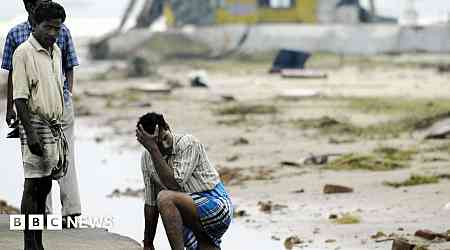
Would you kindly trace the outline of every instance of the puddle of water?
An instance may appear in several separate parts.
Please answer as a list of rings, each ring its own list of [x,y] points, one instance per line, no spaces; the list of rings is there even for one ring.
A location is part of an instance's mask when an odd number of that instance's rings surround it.
[[[140,161],[140,153],[135,151],[121,151],[106,143],[94,143],[93,136],[98,130],[82,127],[79,122],[76,129],[77,133],[76,152],[76,163],[79,179],[80,193],[82,201],[83,214],[89,216],[114,217],[114,225],[111,229],[112,232],[127,236],[140,242],[143,240],[144,223],[143,214],[143,200],[138,198],[128,198],[112,199],[105,197],[118,187],[122,191],[126,188],[139,188],[143,186],[141,170],[139,165]],[[23,171],[21,165],[20,145],[18,140],[4,139],[7,132],[6,124],[0,125],[0,148],[3,173],[0,182],[0,199],[4,199],[13,205],[19,208],[23,185]],[[284,249],[281,242],[270,240],[270,235],[246,228],[235,221],[224,237],[223,249],[258,249],[265,250]],[[160,220],[155,244],[162,250],[170,249]],[[54,211],[61,211],[58,196],[59,190],[58,184],[53,184],[53,191]],[[0,117],[5,117],[1,113]]]

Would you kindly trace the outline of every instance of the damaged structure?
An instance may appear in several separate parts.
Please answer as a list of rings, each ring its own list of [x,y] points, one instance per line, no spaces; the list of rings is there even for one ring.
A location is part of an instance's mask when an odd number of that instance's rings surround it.
[[[381,20],[381,18],[377,18],[374,1],[370,1],[370,10],[366,10],[360,5],[359,0],[249,0],[193,0],[189,1],[175,0],[163,1],[165,0],[156,0],[152,1],[153,8],[147,7],[148,12],[148,16],[155,17],[156,11],[160,11],[160,15],[165,17],[169,25],[177,27],[189,24],[193,25],[238,24],[275,23],[339,23],[354,24],[362,22],[370,22],[376,20]]]

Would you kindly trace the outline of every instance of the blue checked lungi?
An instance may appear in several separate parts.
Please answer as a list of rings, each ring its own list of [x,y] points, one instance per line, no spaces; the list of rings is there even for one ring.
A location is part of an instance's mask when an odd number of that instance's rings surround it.
[[[222,182],[221,182],[212,190],[190,194],[194,201],[194,203],[197,208],[197,212],[204,232],[217,247],[220,248],[221,238],[229,227],[233,216],[233,210],[230,198]],[[186,249],[191,250],[198,250],[198,242],[193,232],[188,227],[184,227],[183,233],[184,235],[184,240]]]

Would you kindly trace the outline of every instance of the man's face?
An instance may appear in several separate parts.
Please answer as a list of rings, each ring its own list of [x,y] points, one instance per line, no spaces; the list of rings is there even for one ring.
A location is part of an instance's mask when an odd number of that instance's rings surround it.
[[[62,26],[62,20],[60,19],[51,19],[53,20],[44,21],[39,24],[35,25],[35,26],[33,34],[43,47],[48,48],[50,48],[56,41]]]
[[[171,153],[172,152],[173,142],[173,137],[169,130],[161,129],[157,129],[158,134],[157,141],[158,147],[163,155],[167,155]]]

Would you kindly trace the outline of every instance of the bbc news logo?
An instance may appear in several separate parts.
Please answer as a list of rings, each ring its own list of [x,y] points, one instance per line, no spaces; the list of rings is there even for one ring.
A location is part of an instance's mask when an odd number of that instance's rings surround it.
[[[76,218],[67,217],[67,228],[83,229],[84,228],[96,228],[109,229],[113,227],[114,217],[103,217],[81,216],[74,217]],[[63,221],[61,215],[46,215],[46,224],[44,219],[44,215],[28,215],[28,219],[29,223],[28,230],[51,230],[49,231],[63,230]],[[26,215],[10,215],[10,230],[15,231],[22,231],[26,229]]]

